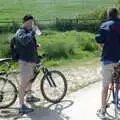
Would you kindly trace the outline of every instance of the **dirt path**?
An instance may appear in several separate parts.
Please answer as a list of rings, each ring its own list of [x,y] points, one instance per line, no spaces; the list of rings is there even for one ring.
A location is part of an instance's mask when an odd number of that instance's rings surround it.
[[[81,104],[84,104],[84,100],[86,99],[85,105],[88,102],[88,100],[87,102],[88,97],[86,98],[84,97],[88,95],[87,94],[83,92],[79,97],[79,95],[75,95],[74,97],[75,92],[91,83],[93,83],[99,80],[98,73],[99,69],[99,65],[95,63],[97,62],[96,61],[92,61],[90,62],[86,62],[81,65],[82,64],[79,64],[69,65],[64,67],[50,68],[52,69],[56,69],[61,71],[62,72],[63,72],[67,79],[68,83],[68,91],[67,95],[65,99],[62,103],[55,106],[56,105],[51,105],[50,103],[46,102],[40,93],[39,84],[40,86],[39,80],[36,80],[34,84],[33,90],[35,91],[35,95],[40,97],[41,99],[40,103],[37,103],[31,106],[35,108],[35,111],[29,115],[27,115],[23,116],[20,120],[48,120],[49,117],[49,119],[50,120],[81,120],[79,119],[73,119],[76,115],[76,118],[80,117],[78,112]],[[14,118],[19,119],[19,118],[17,114],[18,110],[15,108],[19,106],[18,101],[11,107],[13,108],[8,109],[9,114],[5,111],[3,112],[6,112],[5,115],[10,115],[6,117],[7,118],[2,117],[3,113],[0,113],[0,120],[13,120]],[[61,107],[64,109],[69,107],[69,106],[77,106],[78,103],[79,108],[76,108],[76,111],[72,110],[72,107],[69,108],[71,109],[68,109],[69,113],[68,111],[69,114],[64,114],[61,116],[60,117],[61,110],[62,112]],[[73,113],[69,111],[75,111],[74,112],[75,115],[72,119],[71,115],[73,114]],[[92,94],[93,95],[97,93],[92,92],[87,96],[91,97],[90,94]],[[52,117],[52,115],[56,118],[50,118],[50,116]],[[40,79],[41,78],[41,74],[38,78]],[[73,97],[72,98],[68,96],[72,96],[73,94]],[[84,106],[83,109],[82,107],[84,115]],[[93,104],[93,102],[89,104]],[[84,119],[82,120],[86,120],[88,119]],[[89,120],[93,120],[95,119],[91,119]],[[80,111],[81,113],[83,112],[81,111]],[[57,113],[56,111],[57,109]],[[17,116],[18,118],[16,118]],[[62,105],[63,104],[65,105]],[[64,107],[66,108],[63,108]],[[71,119],[70,118],[71,116]]]
[[[44,102],[44,105],[36,104],[32,104],[33,109],[34,107],[34,112],[30,113],[26,115],[21,116],[17,114],[18,113],[14,111],[16,110],[12,108],[7,110],[13,112],[13,116],[8,116],[7,118],[1,118],[0,119],[1,120],[100,120],[96,115],[96,111],[99,109],[100,105],[100,82],[98,82],[93,84],[92,84],[71,94],[67,96],[64,100],[57,104],[53,104],[46,102]],[[105,120],[115,120],[114,118],[114,114],[113,110],[115,109],[111,108],[108,110],[108,114],[107,115],[108,119]],[[9,119],[8,118],[9,117]]]

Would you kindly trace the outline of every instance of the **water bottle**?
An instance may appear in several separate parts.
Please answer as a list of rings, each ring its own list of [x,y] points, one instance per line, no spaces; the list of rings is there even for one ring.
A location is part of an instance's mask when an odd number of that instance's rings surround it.
[[[36,26],[34,22],[32,25],[33,30],[35,31],[36,35],[41,35],[42,33],[38,27],[37,24]]]

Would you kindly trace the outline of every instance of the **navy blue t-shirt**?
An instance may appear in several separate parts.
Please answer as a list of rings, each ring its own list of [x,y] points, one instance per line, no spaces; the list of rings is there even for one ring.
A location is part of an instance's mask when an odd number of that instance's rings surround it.
[[[107,22],[102,23],[97,34],[96,35],[96,39],[97,43],[102,44],[104,44],[102,52],[101,60],[103,61],[107,61],[109,60],[114,62],[118,62],[120,59],[120,19],[110,19],[106,21]]]

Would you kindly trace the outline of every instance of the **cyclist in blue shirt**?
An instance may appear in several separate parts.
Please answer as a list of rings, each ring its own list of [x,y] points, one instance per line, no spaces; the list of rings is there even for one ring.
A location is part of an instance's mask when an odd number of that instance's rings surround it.
[[[99,43],[102,48],[102,54],[101,58],[102,66],[102,72],[101,70],[102,76],[102,88],[101,109],[97,111],[97,115],[101,118],[105,118],[106,116],[106,104],[107,95],[109,84],[111,81],[112,73],[114,69],[114,65],[120,60],[120,19],[118,17],[118,10],[116,8],[112,8],[107,11],[107,21],[101,24],[101,25],[97,34],[96,35],[96,39],[97,43]]]

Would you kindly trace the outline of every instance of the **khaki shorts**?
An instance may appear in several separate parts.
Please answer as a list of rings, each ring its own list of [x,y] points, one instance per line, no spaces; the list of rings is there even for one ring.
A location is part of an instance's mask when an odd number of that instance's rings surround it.
[[[27,81],[31,80],[34,76],[34,71],[35,63],[28,62],[21,60],[19,60],[20,70],[20,72],[22,80],[26,80]]]
[[[117,64],[113,63],[115,64],[108,64],[106,65],[102,64],[102,68],[101,73],[102,77],[101,75],[102,79],[102,86],[104,87],[108,86],[111,81],[112,77],[112,73],[114,72],[114,66]]]

